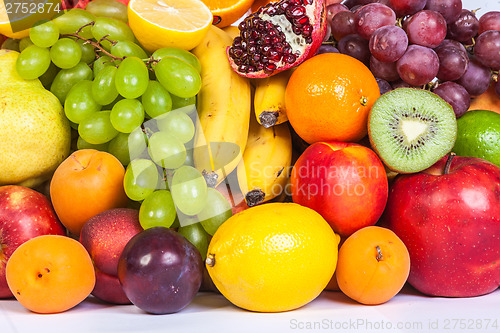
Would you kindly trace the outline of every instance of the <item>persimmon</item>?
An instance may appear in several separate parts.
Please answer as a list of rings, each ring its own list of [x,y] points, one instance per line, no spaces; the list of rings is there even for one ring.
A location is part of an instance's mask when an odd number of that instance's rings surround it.
[[[389,229],[377,226],[370,226],[360,229],[347,238],[340,248],[336,272],[337,282],[340,289],[344,294],[362,304],[380,304],[386,302],[396,295],[403,287],[408,277],[410,268],[410,260],[409,253],[404,243],[394,232]]]
[[[43,235],[31,239],[19,246],[9,259],[6,268],[6,277],[9,288],[20,303],[29,310],[39,313],[56,313],[65,311],[75,306],[84,300],[93,290],[95,283],[95,274],[92,261],[86,249],[77,241],[67,236],[55,235]]]
[[[97,214],[110,209],[126,207],[128,200],[123,187],[123,181],[125,169],[118,159],[109,153],[90,149],[83,149],[74,152],[57,167],[50,184],[50,194],[53,206],[62,224],[75,236],[79,236],[81,229],[86,221]]]

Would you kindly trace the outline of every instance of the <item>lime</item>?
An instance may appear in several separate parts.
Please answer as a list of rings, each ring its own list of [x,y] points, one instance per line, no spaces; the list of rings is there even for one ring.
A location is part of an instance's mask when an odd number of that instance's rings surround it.
[[[461,117],[457,119],[457,137],[453,152],[460,156],[484,158],[500,167],[500,114],[491,111],[483,110],[475,110],[467,112]]]

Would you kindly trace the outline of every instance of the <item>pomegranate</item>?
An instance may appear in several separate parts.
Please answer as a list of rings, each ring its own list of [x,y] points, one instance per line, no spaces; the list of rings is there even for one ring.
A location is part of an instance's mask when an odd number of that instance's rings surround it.
[[[327,30],[325,3],[323,0],[283,0],[269,3],[252,14],[239,24],[240,35],[234,39],[233,44],[226,49],[230,65],[239,75],[250,78],[260,78],[267,77],[297,65],[314,55],[321,45]]]

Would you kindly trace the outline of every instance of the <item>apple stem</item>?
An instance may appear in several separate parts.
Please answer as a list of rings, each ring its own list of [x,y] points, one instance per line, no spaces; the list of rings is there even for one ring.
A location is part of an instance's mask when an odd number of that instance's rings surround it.
[[[451,152],[448,156],[446,163],[444,167],[443,174],[445,175],[449,174],[450,169],[453,158],[457,155],[455,153]]]
[[[376,257],[377,261],[382,261],[383,259],[383,255],[381,251],[381,248],[377,245],[376,247],[377,255]]]
[[[207,266],[212,267],[215,265],[215,255],[213,254],[208,254],[206,259],[205,262]]]

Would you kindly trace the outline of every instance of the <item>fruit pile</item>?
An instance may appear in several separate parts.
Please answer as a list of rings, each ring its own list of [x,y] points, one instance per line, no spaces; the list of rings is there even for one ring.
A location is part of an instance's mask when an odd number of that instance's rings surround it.
[[[133,304],[149,314],[177,313],[190,304],[200,290],[218,292],[239,308],[260,312],[292,311],[314,300],[323,290],[339,291],[361,304],[381,304],[391,300],[407,283],[428,296],[465,297],[483,295],[499,289],[500,257],[500,103],[492,95],[498,92],[500,12],[490,12],[477,19],[474,12],[462,8],[461,0],[400,0],[372,1],[348,0],[338,3],[310,0],[255,1],[250,13],[251,1],[170,0],[80,1],[73,5],[65,0],[64,11],[21,32],[9,32],[0,52],[1,101],[0,160],[0,298],[14,297],[26,308],[37,313],[65,312],[91,296],[109,304]],[[488,101],[484,110],[469,110],[471,98]]]

